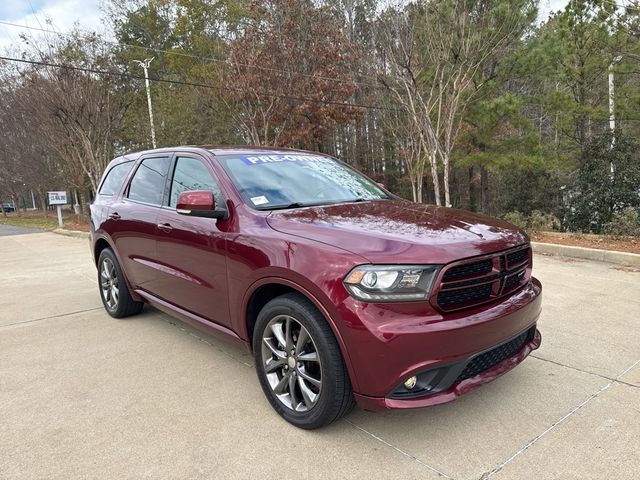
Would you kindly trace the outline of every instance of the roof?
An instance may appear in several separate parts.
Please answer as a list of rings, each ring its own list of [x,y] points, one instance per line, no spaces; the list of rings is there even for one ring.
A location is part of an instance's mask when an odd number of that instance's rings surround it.
[[[263,153],[272,153],[276,154],[280,153],[295,152],[325,155],[319,152],[314,152],[306,150],[281,147],[265,146],[237,145],[226,146],[218,145],[181,145],[183,146],[167,147],[127,153],[113,160],[113,164],[121,163],[127,161],[136,160],[142,155],[152,153],[156,153],[171,152],[176,150],[191,151],[198,152],[196,151],[207,150],[217,156],[226,155],[247,155],[258,152]]]
[[[202,150],[207,150],[216,155],[244,155],[258,152],[267,153],[275,153],[300,152],[317,154],[320,152],[313,152],[306,150],[293,148],[275,147],[267,147],[256,145],[179,145],[174,147],[168,147],[145,150],[137,152],[129,152],[122,155],[122,158],[128,160],[134,160],[144,154],[153,153],[169,152],[175,150],[191,150],[195,151]]]
[[[264,153],[278,153],[297,152],[312,153],[316,154],[319,153],[300,149],[295,149],[282,147],[241,145],[227,146],[217,146],[209,145],[200,147],[208,150],[215,155],[232,155],[230,154],[241,155],[259,152]]]

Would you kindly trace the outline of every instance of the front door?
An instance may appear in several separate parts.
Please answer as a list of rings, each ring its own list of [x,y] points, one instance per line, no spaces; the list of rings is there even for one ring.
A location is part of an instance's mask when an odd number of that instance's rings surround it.
[[[158,258],[162,265],[159,276],[153,287],[154,293],[163,299],[206,319],[229,327],[228,295],[226,265],[226,234],[219,229],[216,219],[191,217],[178,214],[175,209],[178,196],[182,191],[197,190],[212,190],[218,208],[226,208],[224,199],[207,160],[198,156],[177,154],[172,169],[168,199],[165,206],[159,212],[157,223],[157,246]]]

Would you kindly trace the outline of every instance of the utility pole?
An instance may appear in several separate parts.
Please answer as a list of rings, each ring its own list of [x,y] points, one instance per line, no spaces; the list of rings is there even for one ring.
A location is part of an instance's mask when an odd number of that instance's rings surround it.
[[[154,121],[152,107],[150,89],[150,84],[148,74],[148,69],[150,64],[154,57],[153,57],[143,60],[145,61],[135,60],[133,61],[143,68],[144,72],[146,90],[148,109],[149,116],[150,120],[151,134],[152,145],[155,150],[156,146],[156,143]]]
[[[614,58],[609,66],[608,73],[609,100],[609,124],[612,135],[615,135],[615,114],[614,110],[615,106],[614,77],[614,66],[620,62],[622,58],[620,55]],[[615,141],[615,137],[612,137],[612,146]]]
[[[615,142],[615,98],[614,71],[614,66],[621,61],[622,57],[617,55],[612,61],[609,66],[608,73],[609,104],[609,125],[612,137],[611,140],[611,148],[613,149]],[[614,166],[612,161],[610,164],[610,170],[612,179],[614,175]]]

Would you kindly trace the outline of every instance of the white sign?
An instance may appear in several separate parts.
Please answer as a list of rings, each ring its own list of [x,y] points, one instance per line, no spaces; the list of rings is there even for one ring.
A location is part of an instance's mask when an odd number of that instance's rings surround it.
[[[49,205],[62,205],[67,204],[67,195],[66,191],[52,191],[48,192],[49,201]]]

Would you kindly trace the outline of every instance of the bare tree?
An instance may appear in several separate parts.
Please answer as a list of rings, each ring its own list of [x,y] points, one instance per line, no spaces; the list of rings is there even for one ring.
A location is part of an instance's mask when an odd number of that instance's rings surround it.
[[[50,146],[48,139],[42,133],[42,125],[38,117],[34,117],[29,109],[25,109],[25,101],[33,92],[21,83],[19,75],[8,75],[3,78],[3,85],[0,89],[0,130],[4,133],[0,138],[0,189],[8,192],[14,200],[32,192],[37,192],[41,207],[45,209],[45,195],[47,190],[66,187],[67,183],[62,172],[60,157]]]
[[[345,105],[351,98],[357,87],[350,74],[350,65],[355,57],[340,23],[327,7],[317,6],[310,0],[271,0],[267,2],[252,2],[251,11],[252,20],[245,27],[243,33],[230,44],[229,71],[225,88],[235,105],[235,117],[248,140],[253,144],[272,145],[298,145],[313,149],[321,148],[324,142],[333,132],[338,124],[349,122],[361,116],[360,110]]]
[[[25,91],[21,102],[24,113],[38,123],[40,133],[46,141],[50,151],[54,151],[65,164],[69,183],[80,191],[90,187],[95,191],[105,168],[114,155],[114,143],[122,124],[127,105],[124,96],[119,94],[114,77],[96,74],[90,70],[109,70],[110,53],[102,53],[98,40],[93,44],[80,36],[72,37],[57,45],[53,53],[39,52],[40,59],[57,66],[36,67],[23,72],[22,87]]]
[[[380,76],[383,83],[392,93],[397,105],[407,112],[408,121],[412,121],[430,165],[436,204],[441,205],[438,166],[443,168],[444,205],[451,206],[449,180],[451,154],[462,127],[464,114],[487,79],[479,76],[482,67],[501,50],[519,38],[535,13],[535,2],[528,0],[507,1],[475,0],[452,1],[427,1],[411,4],[402,11],[391,10],[382,18],[381,43],[387,62]]]

